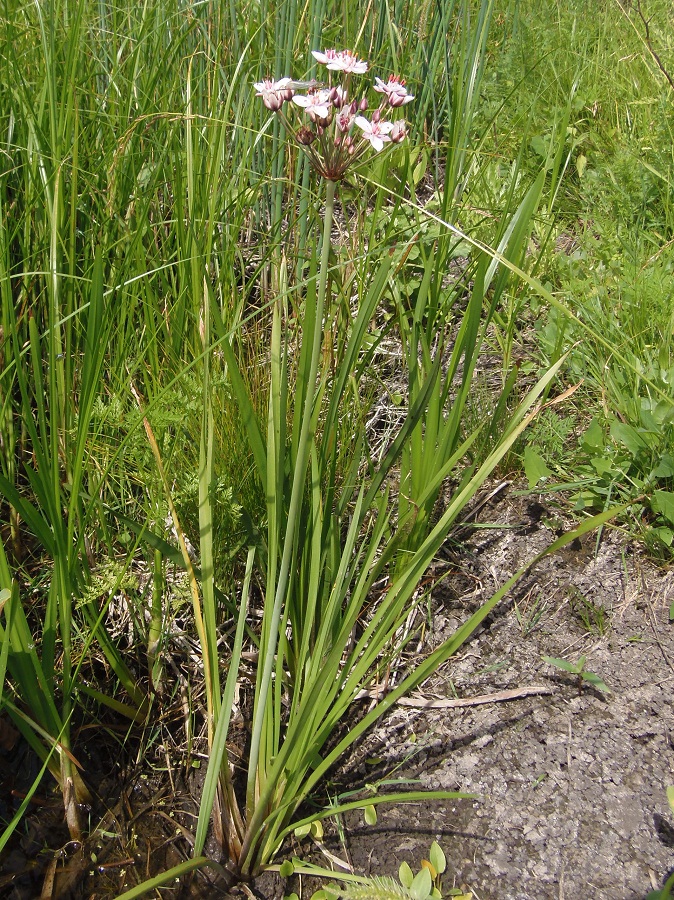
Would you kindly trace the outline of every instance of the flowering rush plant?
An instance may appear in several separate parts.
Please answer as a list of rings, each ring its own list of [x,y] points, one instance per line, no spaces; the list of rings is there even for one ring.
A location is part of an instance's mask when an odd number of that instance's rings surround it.
[[[314,167],[323,178],[333,182],[341,180],[350,166],[359,160],[370,149],[380,153],[387,144],[399,144],[407,136],[407,127],[404,119],[391,120],[391,113],[415,99],[408,93],[403,79],[391,74],[386,82],[379,78],[375,78],[374,91],[382,95],[379,106],[367,117],[369,105],[366,95],[353,96],[352,76],[365,74],[368,70],[368,63],[347,50],[338,51],[330,49],[323,52],[312,51],[314,58],[328,69],[328,85],[315,82],[295,82],[289,76],[276,81],[266,79],[253,85],[266,108],[278,114],[295,140],[306,153]],[[296,114],[297,126],[292,123],[286,110],[291,110]]]

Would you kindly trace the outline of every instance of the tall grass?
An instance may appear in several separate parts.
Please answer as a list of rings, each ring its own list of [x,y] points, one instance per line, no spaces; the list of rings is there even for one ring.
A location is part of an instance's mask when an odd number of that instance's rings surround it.
[[[534,317],[529,312],[527,295],[512,303],[507,331],[517,343],[530,328],[542,361],[549,363],[571,348],[564,376],[574,383],[585,382],[571,432],[581,438],[538,448],[555,477],[555,490],[567,485],[577,509],[600,508],[613,496],[634,500],[630,521],[662,558],[670,559],[674,538],[674,499],[672,373],[672,303],[666,274],[672,266],[672,176],[671,106],[674,95],[667,75],[674,65],[670,44],[671,7],[659,0],[640,4],[609,4],[599,9],[580,0],[571,4],[532,3],[517,20],[502,13],[513,4],[501,5],[498,61],[484,85],[489,108],[500,102],[505,78],[519,93],[519,103],[504,110],[502,122],[510,121],[519,142],[523,126],[528,129],[528,151],[522,164],[537,167],[544,158],[553,176],[554,149],[564,143],[561,170],[565,173],[544,228],[537,228],[537,239],[549,249],[541,255],[538,272],[550,283],[559,307],[535,306]],[[502,150],[514,133],[504,129],[500,138]]]

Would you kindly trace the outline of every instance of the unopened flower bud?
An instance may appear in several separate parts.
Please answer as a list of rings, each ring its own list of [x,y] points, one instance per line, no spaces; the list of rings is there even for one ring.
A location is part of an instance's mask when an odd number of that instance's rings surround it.
[[[373,123],[377,123],[380,121],[381,117],[381,113],[379,109],[376,109],[372,114],[372,121]]]
[[[341,86],[334,86],[330,92],[330,99],[334,108],[341,109],[347,104],[347,94],[346,89]]]
[[[361,112],[365,112],[368,108],[368,102],[366,97],[363,97],[361,101],[360,100],[359,108]]]
[[[309,146],[315,139],[316,135],[306,126],[302,126],[297,132],[295,136],[298,143],[305,146]]]
[[[399,143],[406,137],[407,133],[406,124],[404,120],[399,120],[394,122],[390,134],[390,138],[393,143]]]

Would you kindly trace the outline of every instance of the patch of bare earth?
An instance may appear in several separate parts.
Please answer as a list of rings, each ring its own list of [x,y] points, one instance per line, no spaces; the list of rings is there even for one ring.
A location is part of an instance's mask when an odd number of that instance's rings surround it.
[[[479,900],[525,900],[599,898],[638,900],[661,883],[674,864],[674,827],[665,792],[674,781],[674,626],[669,621],[669,607],[674,599],[674,573],[657,568],[617,531],[605,531],[597,547],[595,534],[537,566],[454,659],[424,687],[416,706],[399,706],[370,738],[352,768],[353,783],[371,782],[404,760],[396,774],[418,779],[425,788],[474,792],[476,799],[380,808],[377,826],[367,827],[358,813],[347,819],[348,844],[332,849],[348,856],[358,872],[395,875],[403,858],[416,866],[436,838],[449,858],[445,887],[467,885]],[[477,530],[446,562],[452,573],[434,592],[436,640],[447,635],[520,566],[553,540],[565,523],[535,500],[512,496],[492,508],[489,518],[499,527]],[[587,669],[601,677],[612,692],[606,695],[542,661],[544,655],[573,661],[585,654]],[[534,687],[551,693],[455,708],[445,702]]]

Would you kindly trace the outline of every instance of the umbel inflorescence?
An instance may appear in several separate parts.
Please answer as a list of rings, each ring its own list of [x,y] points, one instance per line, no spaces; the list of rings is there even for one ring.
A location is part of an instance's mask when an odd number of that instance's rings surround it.
[[[386,82],[379,78],[375,79],[374,90],[382,95],[379,106],[367,116],[369,106],[367,96],[356,97],[352,85],[352,76],[366,74],[369,64],[347,50],[339,51],[329,49],[323,52],[313,51],[314,59],[327,67],[329,74],[328,85],[295,82],[289,77],[255,83],[255,89],[266,107],[280,116],[289,132],[307,154],[312,164],[321,176],[331,181],[338,181],[343,178],[347,170],[370,149],[380,152],[387,143],[398,144],[406,137],[407,129],[404,119],[390,120],[395,111],[415,99],[406,89],[404,81],[392,74]],[[333,73],[341,73],[341,83],[333,83]],[[292,122],[286,110],[292,110],[297,126]]]

